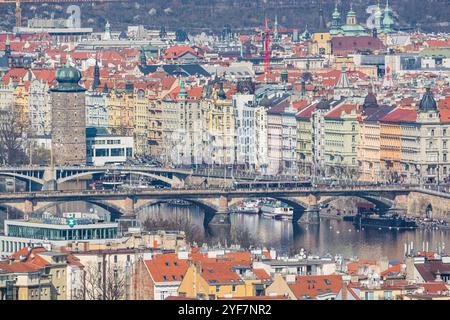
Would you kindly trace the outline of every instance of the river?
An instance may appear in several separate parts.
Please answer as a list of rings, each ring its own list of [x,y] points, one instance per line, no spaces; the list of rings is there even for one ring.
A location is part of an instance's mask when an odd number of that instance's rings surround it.
[[[392,260],[403,258],[405,243],[413,243],[414,248],[421,250],[424,243],[428,243],[430,250],[436,250],[438,246],[450,247],[450,230],[430,230],[422,229],[402,231],[390,230],[382,230],[367,228],[359,230],[350,222],[322,217],[319,225],[295,224],[288,221],[280,221],[264,218],[257,215],[239,214],[231,214],[231,228],[244,226],[256,241],[258,245],[276,249],[281,252],[290,253],[298,252],[302,248],[314,254],[323,255],[329,253],[333,255],[341,254],[347,257],[358,257],[363,258],[386,257]],[[166,219],[178,217],[188,217],[201,231],[207,242],[209,233],[203,226],[204,211],[196,206],[178,207],[161,204],[144,209],[137,217],[143,222],[148,217],[156,219],[162,216]],[[223,245],[230,239],[226,236],[220,240]]]
[[[314,254],[323,255],[329,253],[333,255],[340,254],[346,257],[358,257],[363,258],[386,257],[391,260],[403,258],[405,243],[413,243],[414,248],[421,250],[424,243],[428,243],[430,250],[435,250],[444,243],[446,248],[450,248],[450,230],[432,230],[420,229],[403,231],[389,230],[381,230],[369,228],[359,230],[350,222],[327,218],[321,218],[320,224],[315,225],[301,224],[294,224],[289,221],[280,221],[264,218],[257,215],[230,214],[231,228],[225,229],[225,233],[218,237],[212,237],[210,230],[205,230],[203,223],[204,213],[202,209],[194,205],[190,206],[171,206],[165,203],[148,207],[137,214],[139,219],[142,223],[148,218],[169,220],[178,217],[188,218],[191,224],[195,225],[196,232],[200,233],[196,238],[200,238],[199,245],[203,242],[213,243],[230,244],[230,233],[237,229],[245,229],[254,241],[257,246],[275,249],[280,252],[287,253],[298,253],[302,248]],[[58,216],[62,212],[89,212],[107,213],[102,208],[82,202],[68,202],[59,204]],[[0,220],[0,233],[3,226],[4,214]],[[55,213],[55,207],[48,210]]]

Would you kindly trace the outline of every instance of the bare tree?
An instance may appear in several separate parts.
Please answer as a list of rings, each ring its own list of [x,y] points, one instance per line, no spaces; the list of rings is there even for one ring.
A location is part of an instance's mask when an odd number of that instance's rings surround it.
[[[105,266],[104,262],[101,267],[97,267],[91,264],[87,265],[84,270],[84,273],[82,289],[80,295],[75,298],[81,300],[122,300],[125,298],[126,288],[126,282],[125,271],[120,267],[109,265]]]
[[[257,241],[246,226],[243,226],[239,225],[232,228],[230,236],[231,242],[234,244],[239,244],[242,248],[247,249],[257,244]]]
[[[37,146],[35,145],[33,146],[32,147],[32,153],[33,163],[36,164],[45,164],[49,165],[51,162],[51,151],[41,146]]]
[[[25,150],[26,143],[25,124],[21,119],[20,114],[12,107],[0,111],[0,162],[4,164],[22,164],[27,162],[27,156]]]
[[[190,217],[184,216],[180,216],[172,217],[168,219],[161,216],[160,216],[150,218],[149,216],[144,222],[143,225],[146,231],[156,231],[160,230],[171,231],[184,231],[186,235],[186,240],[191,243],[196,242],[198,243],[204,240],[203,234],[199,226],[195,225]]]

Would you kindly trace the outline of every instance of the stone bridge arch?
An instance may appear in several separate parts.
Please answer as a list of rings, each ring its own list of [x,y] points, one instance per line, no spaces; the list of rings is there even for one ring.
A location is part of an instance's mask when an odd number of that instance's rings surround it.
[[[95,200],[83,199],[79,200],[78,199],[74,200],[67,200],[47,202],[39,202],[33,205],[33,211],[27,213],[41,213],[61,203],[72,202],[83,202],[95,205],[109,212],[110,212],[112,221],[122,216],[127,214],[125,208],[121,206],[111,202],[107,200]],[[5,204],[1,203],[0,207],[8,207],[20,212],[23,216],[27,211],[22,209],[23,205],[24,204],[20,203],[16,205],[12,204]]]
[[[323,206],[329,203],[338,199],[347,198],[357,198],[368,201],[369,202],[373,204],[378,208],[382,210],[387,210],[393,207],[394,207],[395,201],[390,199],[378,196],[367,194],[368,195],[356,194],[343,194],[341,195],[337,195],[326,197],[322,197],[324,198],[323,200],[318,202],[318,206]]]
[[[166,183],[173,187],[181,185],[180,184],[180,180],[178,179],[172,178],[172,179],[164,176],[145,172],[135,171],[125,171],[124,173],[128,174],[132,174],[144,176]],[[87,171],[85,172],[79,173],[68,176],[57,180],[57,184],[59,185],[66,182],[75,180],[90,176],[96,174],[103,174],[107,172],[105,171]]]
[[[220,198],[207,198],[203,199],[197,198],[183,198],[182,200],[193,204],[201,208],[204,212],[204,221],[203,223],[205,227],[210,223],[217,213],[222,213],[223,209],[220,204]],[[163,201],[178,200],[175,196],[171,198],[157,199],[140,199],[135,202],[135,213],[137,214],[146,208],[151,207],[149,206],[155,205]]]
[[[259,196],[255,196],[251,195],[243,197],[235,197],[231,198],[228,204],[231,206],[238,204],[244,201],[249,200],[261,198],[269,198],[277,200],[282,202],[294,208],[294,213],[293,222],[297,222],[302,216],[305,212],[310,206],[303,198],[291,197],[286,197],[274,195]]]

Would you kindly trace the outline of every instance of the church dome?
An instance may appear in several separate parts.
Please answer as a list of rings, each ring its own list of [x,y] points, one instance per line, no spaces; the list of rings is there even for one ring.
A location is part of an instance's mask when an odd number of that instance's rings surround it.
[[[378,106],[377,100],[376,97],[372,91],[369,91],[369,92],[365,98],[363,106],[364,109],[369,108],[377,108]]]
[[[78,84],[82,76],[80,71],[68,63],[63,67],[61,68],[56,71],[56,80],[60,83],[74,83]]]
[[[332,18],[336,20],[341,18],[341,15],[338,9],[337,3],[336,1],[335,9],[333,13],[332,14]]]
[[[69,91],[67,92],[76,91],[74,92],[81,91],[85,91],[85,89],[79,85],[79,81],[80,81],[82,77],[81,72],[77,69],[71,65],[68,61],[64,67],[60,68],[56,71],[56,75],[55,77],[58,83],[58,85],[52,90],[57,91]]]
[[[427,88],[425,93],[420,102],[419,109],[419,111],[425,112],[430,111],[436,111],[438,110],[437,105],[430,88]]]

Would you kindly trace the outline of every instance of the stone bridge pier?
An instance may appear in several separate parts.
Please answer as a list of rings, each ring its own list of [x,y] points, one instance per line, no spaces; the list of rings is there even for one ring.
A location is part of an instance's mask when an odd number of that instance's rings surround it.
[[[135,197],[127,197],[126,199],[125,197],[123,208],[124,206],[124,215],[128,218],[132,218],[136,217],[135,210],[135,205],[136,201]]]
[[[229,209],[228,211],[229,201],[226,196],[221,196],[215,200],[216,204],[212,209],[206,209],[205,213],[204,226],[229,226],[230,224]]]
[[[319,224],[320,222],[320,208],[318,204],[319,200],[320,197],[313,194],[311,194],[310,196],[309,194],[307,201],[307,205],[308,205],[304,212],[302,217],[298,221],[303,223],[312,224]]]

